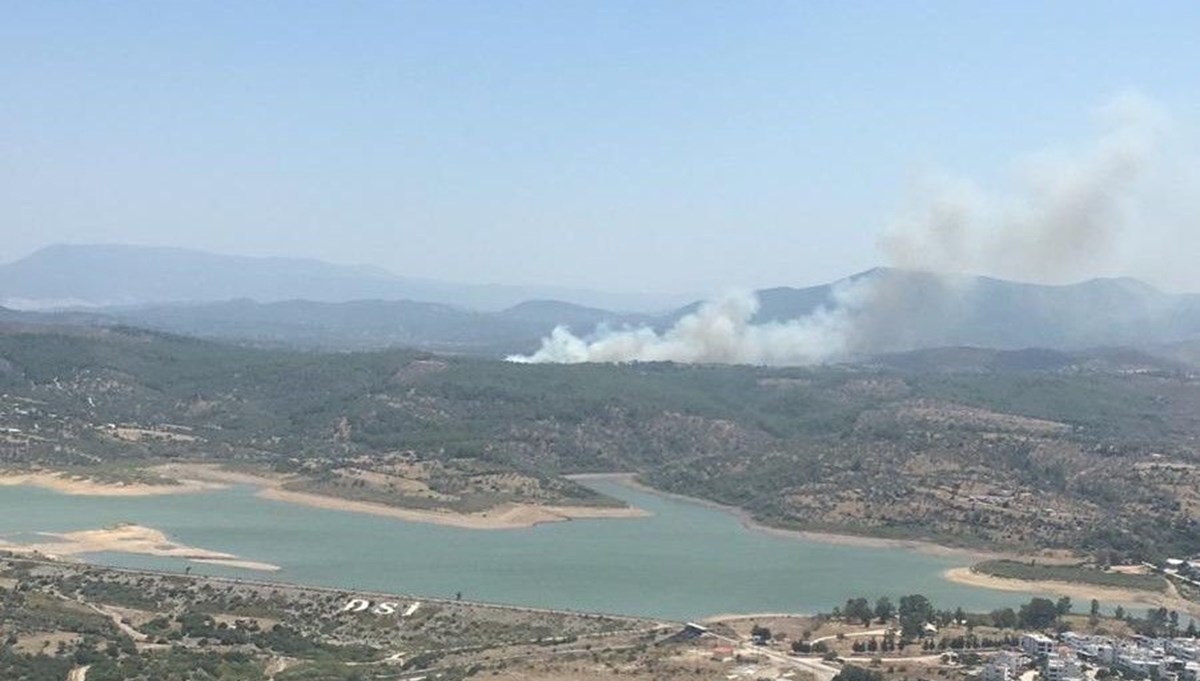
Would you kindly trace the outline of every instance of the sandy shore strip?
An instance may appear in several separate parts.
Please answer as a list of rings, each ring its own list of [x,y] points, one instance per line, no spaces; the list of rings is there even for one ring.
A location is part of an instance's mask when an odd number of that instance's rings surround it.
[[[808,619],[814,615],[797,613],[723,613],[704,617],[697,622],[703,624],[716,624],[742,621],[776,619]]]
[[[288,490],[283,487],[290,479],[286,476],[261,475],[225,469],[215,464],[180,463],[157,466],[152,470],[158,474],[178,479],[182,482],[242,484],[258,487],[257,497],[325,509],[361,513],[415,522],[424,522],[468,529],[517,529],[533,527],[540,524],[578,519],[623,518],[644,517],[650,515],[645,510],[631,507],[614,508],[604,507],[537,505],[529,504],[507,504],[484,512],[467,514],[450,511],[411,509],[375,502],[349,499],[308,492]]]
[[[153,466],[149,470],[153,473],[168,478],[176,479],[182,483],[191,482],[222,485],[279,486],[286,480],[285,476],[247,473],[228,469],[217,463],[170,463]]]
[[[251,570],[264,571],[279,571],[280,567],[270,563],[229,558],[188,558],[190,562],[205,564],[210,564]]]
[[[1181,598],[1172,586],[1167,591],[1159,592],[1091,585],[1082,583],[1042,580],[1023,580],[997,577],[977,572],[968,567],[946,570],[942,576],[949,581],[968,586],[1013,592],[1036,594],[1050,594],[1069,597],[1078,602],[1085,602],[1095,599],[1107,603],[1151,605],[1189,613],[1193,616],[1200,616],[1200,604]]]
[[[809,540],[832,544],[869,547],[907,549],[930,555],[959,558],[973,562],[1002,558],[1028,558],[1028,555],[949,546],[929,541],[897,539],[848,534],[780,528],[766,525],[754,519],[750,512],[740,508],[704,499],[657,489],[638,482],[634,473],[591,473],[565,476],[570,479],[585,483],[589,481],[611,481],[653,495],[725,511],[737,517],[745,529],[780,537]]]
[[[73,556],[78,554],[114,552],[178,558],[194,562],[265,571],[278,571],[280,566],[267,563],[243,560],[232,554],[191,547],[172,541],[162,532],[153,528],[132,524],[120,524],[109,528],[61,533],[42,533],[49,541],[32,544],[16,544],[0,540],[0,549],[20,553],[38,553],[53,557]]]
[[[276,486],[268,486],[260,489],[257,495],[263,498],[327,509],[362,513],[416,522],[424,522],[468,529],[514,529],[527,528],[546,523],[588,518],[634,518],[649,515],[646,511],[635,508],[612,508],[507,504],[485,512],[469,514],[444,511],[409,509],[374,502],[344,499],[332,496],[286,490]]]
[[[158,485],[134,482],[130,483],[100,481],[81,475],[47,471],[27,472],[3,471],[0,475],[0,487],[30,485],[70,495],[120,497],[152,496],[201,492],[218,488],[222,485],[197,480],[179,481],[179,484],[166,484]]]

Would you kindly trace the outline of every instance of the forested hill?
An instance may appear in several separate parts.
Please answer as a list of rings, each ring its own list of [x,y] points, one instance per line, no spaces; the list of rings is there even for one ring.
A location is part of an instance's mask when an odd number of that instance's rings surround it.
[[[1013,548],[1073,547],[1138,556],[1200,550],[1200,455],[1200,380],[1181,366],[1130,351],[1046,355],[952,350],[885,357],[871,365],[778,369],[660,364],[535,366],[398,351],[328,354],[252,349],[123,328],[30,331],[20,327],[0,333],[0,455],[4,466],[96,467],[180,457],[250,462],[304,472],[326,491],[336,492],[346,476],[397,462],[427,471],[422,483],[441,495],[464,489],[475,476],[509,474],[538,481],[543,498],[589,501],[587,491],[557,476],[577,472],[636,471],[649,485],[743,507],[765,523]],[[430,502],[398,494],[391,502],[403,505]],[[491,497],[472,493],[461,503],[479,505]]]

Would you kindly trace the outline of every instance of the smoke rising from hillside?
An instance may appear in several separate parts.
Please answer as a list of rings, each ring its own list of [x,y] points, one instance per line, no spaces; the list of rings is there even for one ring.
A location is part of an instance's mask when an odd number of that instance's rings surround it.
[[[662,334],[648,327],[618,330],[601,329],[591,341],[577,337],[564,327],[557,327],[534,355],[509,357],[510,361],[526,363],[560,363],[658,361],[769,365],[806,365],[826,360],[847,346],[846,335],[853,323],[849,312],[855,305],[852,299],[858,287],[849,286],[835,296],[839,303],[831,308],[822,308],[805,317],[785,322],[751,323],[759,305],[757,297],[749,293],[734,293],[703,303],[696,312],[684,316]]]
[[[1122,233],[1136,226],[1136,199],[1139,185],[1155,157],[1155,143],[1166,118],[1156,106],[1138,95],[1121,95],[1100,110],[1098,137],[1075,154],[1041,153],[1023,162],[1011,189],[989,194],[965,179],[943,178],[929,183],[881,237],[881,247],[895,267],[936,272],[971,272],[1039,282],[1059,282],[1091,272],[1109,256]],[[830,303],[803,317],[783,322],[753,323],[759,303],[752,294],[728,295],[708,302],[661,333],[649,328],[599,329],[589,337],[578,337],[565,327],[556,328],[533,355],[509,357],[511,361],[533,363],[660,361],[773,365],[802,365],[838,360],[855,354],[904,349],[924,302],[904,274],[883,272],[839,284]],[[953,294],[936,316],[944,325],[957,314]],[[938,277],[938,284],[951,291],[961,286],[962,278]]]

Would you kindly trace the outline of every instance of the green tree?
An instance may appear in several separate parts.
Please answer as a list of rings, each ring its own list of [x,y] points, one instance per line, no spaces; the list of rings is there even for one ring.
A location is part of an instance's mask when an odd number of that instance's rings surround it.
[[[1147,611],[1147,615],[1144,624],[1143,634],[1149,636],[1159,636],[1167,627],[1169,617],[1167,608],[1161,607],[1159,608],[1152,608]]]
[[[1071,599],[1067,596],[1063,596],[1056,602],[1056,610],[1059,617],[1064,616],[1068,614],[1072,607]]]
[[[888,597],[884,596],[879,598],[875,603],[874,612],[880,623],[885,623],[891,619],[895,614],[895,607]]]
[[[1028,603],[1021,606],[1018,615],[1019,624],[1023,627],[1031,629],[1044,629],[1049,627],[1057,621],[1059,614],[1059,610],[1055,603],[1045,598],[1034,598]]]
[[[902,633],[905,638],[916,638],[922,636],[924,625],[932,620],[934,616],[934,609],[931,603],[924,595],[914,594],[903,596],[900,600],[898,610]]]
[[[866,598],[859,597],[848,599],[842,612],[844,616],[847,620],[854,620],[861,621],[864,625],[869,624],[872,618],[873,614],[872,610]]]
[[[833,681],[882,681],[883,678],[880,672],[871,670],[853,665],[847,665],[834,677]]]
[[[1018,617],[1016,612],[1011,608],[1003,608],[995,610],[991,613],[991,619],[993,626],[1002,629],[1011,629],[1016,627],[1018,623]]]

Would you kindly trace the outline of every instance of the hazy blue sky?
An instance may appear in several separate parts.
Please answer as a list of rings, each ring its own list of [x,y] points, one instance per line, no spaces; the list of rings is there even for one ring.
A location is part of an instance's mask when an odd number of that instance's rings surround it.
[[[0,29],[0,260],[13,260],[51,242],[115,242],[186,246],[231,253],[295,255],[380,265],[405,274],[475,282],[558,283],[622,290],[686,291],[819,282],[885,262],[878,235],[905,202],[916,178],[937,170],[965,176],[987,189],[1028,152],[1088,144],[1095,109],[1122,92],[1136,91],[1156,102],[1183,131],[1200,119],[1200,4],[1193,2],[568,2],[37,2],[4,2]],[[1178,247],[1132,259],[1126,270],[1172,286],[1190,286],[1192,256]]]

